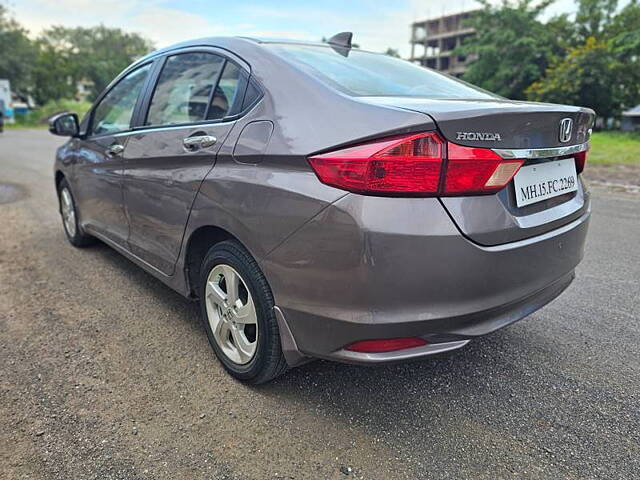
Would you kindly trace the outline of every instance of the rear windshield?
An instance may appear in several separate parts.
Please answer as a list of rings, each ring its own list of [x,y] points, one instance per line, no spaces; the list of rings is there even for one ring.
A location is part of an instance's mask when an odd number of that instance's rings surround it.
[[[325,83],[351,96],[397,96],[442,99],[491,99],[497,96],[454,78],[427,69],[406,61],[381,54],[357,50],[336,50],[329,46],[286,44],[265,44],[281,56]]]

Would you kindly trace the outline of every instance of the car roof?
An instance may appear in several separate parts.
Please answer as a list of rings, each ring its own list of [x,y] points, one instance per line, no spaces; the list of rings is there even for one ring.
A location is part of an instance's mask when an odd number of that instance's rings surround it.
[[[165,54],[175,50],[193,47],[214,47],[226,49],[233,53],[237,54],[236,49],[246,49],[247,46],[252,44],[256,46],[263,44],[281,44],[302,45],[322,47],[332,47],[327,43],[293,39],[260,37],[242,36],[230,36],[228,37],[204,37],[181,42],[159,49],[148,54],[135,62],[136,65],[157,56]],[[352,48],[352,50],[366,51],[358,48]],[[370,52],[374,54],[379,52]]]
[[[189,40],[170,45],[154,51],[142,58],[146,59],[175,50],[184,48],[205,46],[227,48],[231,50],[235,47],[246,45],[248,41],[255,44],[272,43],[302,44],[320,46],[327,46],[327,43],[274,38],[264,38],[244,36],[231,36],[227,37],[206,37]]]

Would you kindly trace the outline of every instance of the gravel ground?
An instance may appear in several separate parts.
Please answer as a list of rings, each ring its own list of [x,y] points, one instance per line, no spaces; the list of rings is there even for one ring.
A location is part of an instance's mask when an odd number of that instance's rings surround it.
[[[610,190],[614,190],[619,192],[640,193],[640,163],[636,164],[596,164],[589,165],[589,168],[585,170],[585,176],[592,185],[606,187]]]
[[[67,245],[56,210],[51,168],[53,151],[60,140],[42,131],[7,131],[0,140],[0,246],[0,478],[89,479],[407,479],[586,478],[627,479],[640,477],[640,248],[640,196],[595,189],[593,218],[586,258],[573,285],[559,299],[526,320],[449,354],[409,364],[368,368],[317,361],[294,370],[269,385],[253,389],[231,380],[212,355],[194,306],[104,245],[80,250]]]

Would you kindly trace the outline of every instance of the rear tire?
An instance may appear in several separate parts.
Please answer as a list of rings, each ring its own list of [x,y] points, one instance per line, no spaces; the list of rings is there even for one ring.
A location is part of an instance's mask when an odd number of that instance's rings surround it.
[[[271,290],[255,259],[237,242],[229,240],[218,243],[210,248],[202,262],[200,270],[200,281],[198,291],[201,309],[201,317],[210,343],[217,357],[227,372],[237,379],[250,384],[259,384],[267,382],[286,372],[288,366],[282,353],[279,330],[274,310],[274,302]]]
[[[68,183],[66,179],[62,179],[58,186],[59,210],[62,218],[64,230],[68,240],[74,247],[84,247],[95,243],[95,238],[90,236],[83,232],[78,221],[78,211],[75,201]]]

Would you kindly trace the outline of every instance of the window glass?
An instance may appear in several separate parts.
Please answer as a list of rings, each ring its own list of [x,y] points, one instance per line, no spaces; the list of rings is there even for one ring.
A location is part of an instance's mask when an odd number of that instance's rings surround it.
[[[267,44],[270,48],[290,62],[327,84],[351,96],[400,96],[445,99],[463,98],[468,99],[491,99],[497,96],[467,83],[402,60],[381,54],[356,50],[351,50],[346,57],[328,46],[316,46],[285,44]]]
[[[138,97],[150,70],[151,64],[148,64],[130,73],[116,84],[103,98],[95,109],[93,116],[93,134],[117,133],[129,129],[133,113]]]
[[[257,101],[261,93],[257,86],[255,85],[253,81],[249,81],[247,87],[243,102],[242,109],[244,109],[250,106]]]
[[[206,115],[212,88],[224,63],[224,59],[215,55],[204,53],[187,53],[169,57],[165,63],[152,98],[147,118],[146,125],[160,125],[190,123],[204,120]]]
[[[222,75],[214,93],[207,118],[210,119],[220,119],[225,117],[229,112],[235,101],[236,94],[237,94],[240,75],[240,68],[232,62],[227,62]]]

